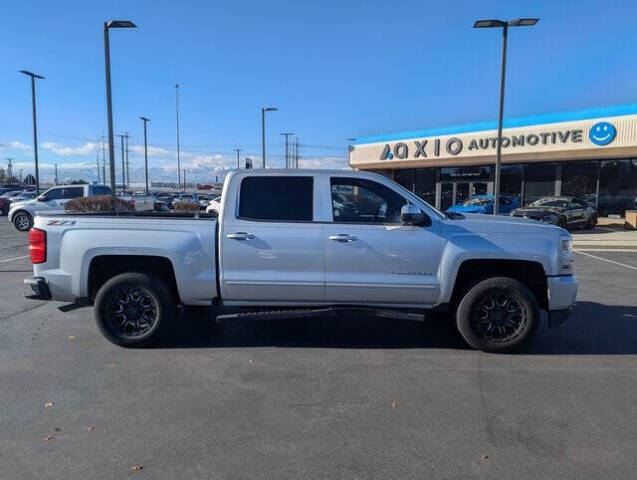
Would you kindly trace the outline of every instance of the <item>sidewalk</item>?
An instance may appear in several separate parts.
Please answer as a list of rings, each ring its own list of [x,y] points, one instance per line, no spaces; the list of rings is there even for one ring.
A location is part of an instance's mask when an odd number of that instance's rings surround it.
[[[637,251],[637,231],[628,231],[607,228],[603,227],[598,227],[593,230],[585,230],[581,231],[577,230],[571,231],[573,239],[573,248],[577,250],[592,249],[612,249],[633,250]]]

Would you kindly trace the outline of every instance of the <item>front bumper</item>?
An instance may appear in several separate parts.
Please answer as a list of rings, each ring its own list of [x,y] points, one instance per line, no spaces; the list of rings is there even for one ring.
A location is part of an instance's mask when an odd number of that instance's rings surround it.
[[[577,278],[573,275],[560,275],[562,276],[547,277],[549,306],[548,310],[548,319],[549,327],[560,325],[569,317],[572,312],[576,299],[578,287]]]
[[[48,285],[46,281],[43,277],[30,277],[23,280],[26,288],[25,294],[25,298],[31,299],[42,300],[51,300],[51,296]]]

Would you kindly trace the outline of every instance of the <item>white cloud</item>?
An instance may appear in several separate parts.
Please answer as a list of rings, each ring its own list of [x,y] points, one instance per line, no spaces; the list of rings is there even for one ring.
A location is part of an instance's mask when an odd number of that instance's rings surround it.
[[[41,145],[42,148],[50,151],[61,156],[78,156],[91,154],[97,151],[98,147],[98,143],[88,142],[83,145],[75,147],[67,146],[52,142],[43,142]]]
[[[149,145],[148,148],[148,157],[166,156],[175,153],[165,148],[158,147],[154,147]],[[135,153],[143,155],[144,153],[144,145],[130,145],[129,150]]]
[[[16,140],[12,141],[0,141],[0,148],[4,149],[24,151],[24,152],[28,152],[32,150],[32,147],[29,145]]]

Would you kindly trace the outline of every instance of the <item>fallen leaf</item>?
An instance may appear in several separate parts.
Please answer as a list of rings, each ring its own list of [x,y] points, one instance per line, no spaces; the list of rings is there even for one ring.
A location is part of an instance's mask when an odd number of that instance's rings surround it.
[[[251,359],[249,359],[249,363],[253,363],[255,362]]]
[[[481,456],[481,460],[485,461],[488,460],[489,456],[485,454],[484,454],[482,455]]]
[[[48,435],[43,438],[44,441],[48,441],[53,439],[56,437],[53,435]]]
[[[62,430],[58,427],[56,427],[55,426],[54,431],[59,432]]]
[[[92,431],[96,428],[93,426],[87,426],[87,428],[86,426],[87,430]]]
[[[391,406],[392,409],[396,409],[397,407],[397,403],[396,401],[392,401]]]
[[[73,335],[71,335],[66,338],[68,339],[73,339],[76,337]]]
[[[130,469],[131,472],[137,472],[143,469],[144,467],[144,466],[140,464],[136,464],[130,467]]]
[[[54,403],[49,401],[48,401],[44,403],[44,408],[54,407]]]

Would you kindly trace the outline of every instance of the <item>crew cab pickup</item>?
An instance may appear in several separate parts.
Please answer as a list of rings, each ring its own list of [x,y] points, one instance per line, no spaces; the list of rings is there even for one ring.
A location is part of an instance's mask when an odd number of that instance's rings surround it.
[[[570,234],[562,228],[534,221],[510,217],[469,214],[442,214],[417,196],[383,176],[365,172],[313,170],[253,170],[230,173],[224,182],[219,216],[124,213],[117,214],[39,215],[30,234],[30,249],[35,276],[24,280],[34,298],[93,304],[98,327],[108,340],[123,346],[143,345],[156,339],[166,324],[176,319],[179,305],[213,306],[220,318],[299,317],[332,313],[342,310],[422,318],[429,311],[447,311],[464,339],[474,348],[491,351],[513,348],[531,337],[540,322],[542,310],[547,311],[550,326],[561,323],[569,314],[577,293]]]

